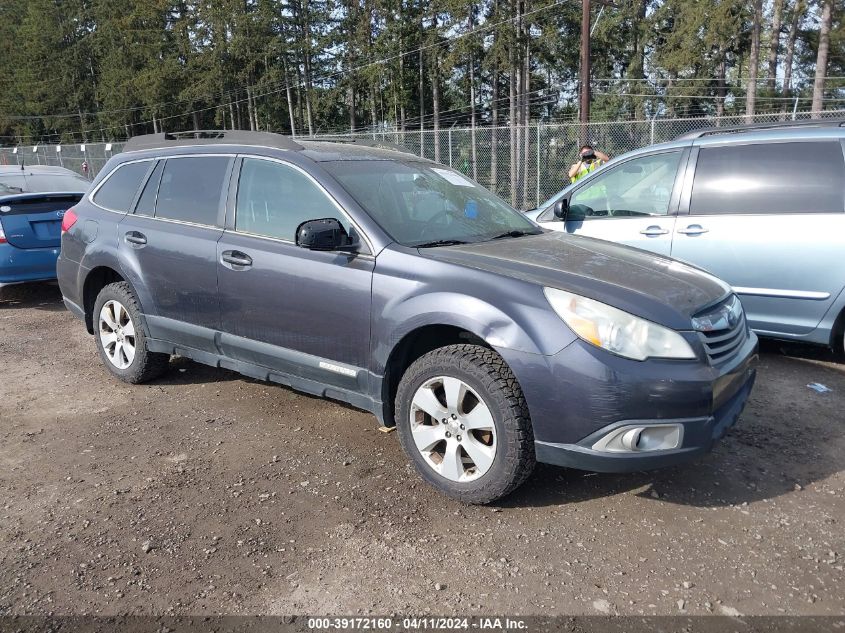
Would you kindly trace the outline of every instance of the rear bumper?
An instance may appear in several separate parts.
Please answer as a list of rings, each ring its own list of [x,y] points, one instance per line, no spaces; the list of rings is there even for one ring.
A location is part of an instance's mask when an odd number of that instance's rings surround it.
[[[12,246],[8,243],[0,244],[0,285],[15,283],[56,279],[56,264],[60,248],[45,248],[23,249]]]
[[[64,304],[70,313],[76,317],[84,321],[85,319],[85,313],[82,307],[81,307],[66,297],[63,297]]]

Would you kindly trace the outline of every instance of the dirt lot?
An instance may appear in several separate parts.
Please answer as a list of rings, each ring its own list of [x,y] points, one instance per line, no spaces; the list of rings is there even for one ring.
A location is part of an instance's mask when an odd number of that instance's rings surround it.
[[[496,507],[466,507],[437,495],[411,472],[394,435],[380,433],[372,415],[177,358],[166,378],[138,388],[117,382],[101,366],[91,337],[63,308],[55,285],[8,290],[0,303],[0,614],[49,613],[218,613],[589,614],[602,613],[845,614],[845,413],[845,365],[828,362],[822,352],[770,344],[764,349],[756,391],[739,427],[709,456],[692,465],[653,473],[602,476],[541,466],[524,488]],[[805,385],[823,382],[834,391],[819,394]]]

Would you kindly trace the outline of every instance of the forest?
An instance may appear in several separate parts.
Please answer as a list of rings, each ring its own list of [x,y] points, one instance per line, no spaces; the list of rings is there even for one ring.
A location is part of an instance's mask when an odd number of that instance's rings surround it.
[[[560,122],[577,119],[582,8],[581,0],[208,0],[2,0],[0,10],[0,143],[119,140],[141,133],[190,129],[259,129],[299,135],[323,135],[358,131],[525,125],[537,121]],[[590,12],[592,121],[839,109],[845,105],[845,25],[842,2],[834,0],[593,0]]]

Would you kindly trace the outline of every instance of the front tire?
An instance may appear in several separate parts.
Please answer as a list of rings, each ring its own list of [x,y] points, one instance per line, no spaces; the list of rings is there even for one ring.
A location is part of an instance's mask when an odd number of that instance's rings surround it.
[[[478,345],[453,345],[434,350],[415,361],[406,371],[399,384],[396,397],[395,414],[400,442],[422,478],[448,496],[473,505],[490,503],[512,492],[529,477],[535,465],[534,441],[527,405],[521,389],[509,367],[495,351]]]
[[[95,339],[98,351],[105,366],[114,375],[123,381],[132,384],[137,384],[149,381],[161,375],[167,370],[169,363],[169,354],[149,352],[146,347],[146,338],[139,305],[128,282],[117,282],[105,286],[98,295],[94,305],[93,320],[95,328]]]

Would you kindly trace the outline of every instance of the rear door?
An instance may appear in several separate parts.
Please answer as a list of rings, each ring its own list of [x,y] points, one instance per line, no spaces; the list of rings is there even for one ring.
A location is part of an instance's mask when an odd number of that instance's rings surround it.
[[[25,194],[0,198],[0,220],[8,242],[12,246],[23,249],[48,248],[60,248],[61,222],[65,212],[82,198],[83,193],[68,193],[66,194]]]
[[[618,163],[610,163],[567,195],[572,213],[578,212],[583,219],[560,222],[548,211],[541,216],[540,223],[548,228],[630,245],[665,255],[670,253],[682,171],[688,152],[684,147],[635,157]]]
[[[225,197],[233,156],[216,154],[173,157],[161,160],[152,168],[135,206],[135,212],[126,216],[119,226],[119,242],[125,267],[138,292],[152,337],[204,351],[215,352],[214,335],[219,326],[217,294],[216,244],[222,233],[222,221],[225,214]]]
[[[673,239],[672,256],[703,267],[731,284],[742,299],[751,327],[760,332],[776,334],[805,334],[817,326],[845,284],[845,158],[839,140],[819,139],[788,142],[765,142],[753,144],[706,144],[693,152],[694,172],[685,186],[681,207],[689,214],[679,216]]]

